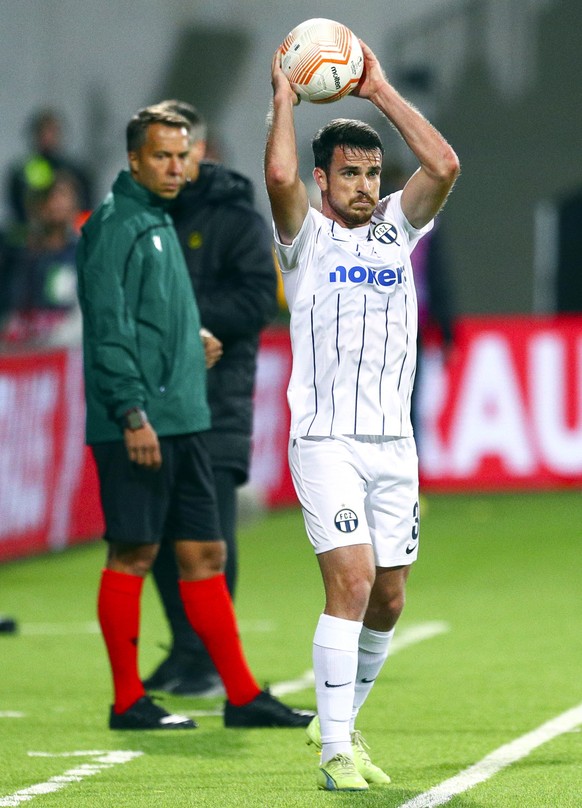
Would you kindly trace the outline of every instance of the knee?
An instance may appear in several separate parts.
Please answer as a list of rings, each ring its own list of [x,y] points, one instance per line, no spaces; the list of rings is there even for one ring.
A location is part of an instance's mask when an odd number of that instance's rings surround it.
[[[346,581],[346,595],[355,603],[359,603],[364,608],[368,605],[372,587],[372,581],[365,578],[354,578],[356,579]]]
[[[109,548],[108,557],[108,568],[123,573],[140,577],[145,577],[151,569],[157,553],[158,545],[129,545],[121,543],[112,543]]]
[[[203,549],[200,559],[200,569],[207,571],[207,577],[223,572],[225,567],[227,556],[227,549],[224,541],[215,541],[202,545]]]
[[[184,580],[203,580],[222,573],[225,567],[227,553],[225,543],[221,541],[213,541],[211,542],[182,542],[176,553],[180,577]]]
[[[391,595],[387,600],[385,606],[385,613],[392,621],[394,623],[398,620],[404,608],[406,600],[405,591],[403,590]]]
[[[371,599],[368,608],[366,616],[366,625],[371,628],[375,628],[382,631],[389,631],[395,626],[405,606],[405,590],[395,592],[385,593],[379,596],[375,593]]]
[[[362,620],[368,604],[372,587],[372,581],[365,577],[347,573],[336,579],[334,586],[328,588],[326,594],[326,612],[354,620]]]

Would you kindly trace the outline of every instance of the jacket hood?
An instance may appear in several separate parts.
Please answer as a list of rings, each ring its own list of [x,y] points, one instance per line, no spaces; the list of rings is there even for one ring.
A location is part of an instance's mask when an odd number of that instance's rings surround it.
[[[227,168],[221,164],[203,160],[200,164],[200,173],[196,182],[187,184],[178,197],[177,204],[179,208],[181,198],[190,205],[196,197],[201,197],[207,202],[218,202],[222,204],[226,201],[233,201],[244,202],[252,205],[254,201],[254,189],[250,180],[237,172]]]

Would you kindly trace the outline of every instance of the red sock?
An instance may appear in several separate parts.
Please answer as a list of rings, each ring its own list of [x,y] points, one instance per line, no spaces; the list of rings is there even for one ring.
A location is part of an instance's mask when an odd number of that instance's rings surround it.
[[[102,575],[98,598],[98,617],[106,646],[112,671],[115,698],[114,711],[119,714],[127,709],[146,693],[138,673],[138,648],[140,613],[140,601],[143,581],[141,577],[104,569]]]
[[[187,617],[195,631],[200,636],[217,669],[225,688],[228,700],[236,706],[248,703],[258,695],[261,691],[249,668],[244,656],[231,598],[226,585],[225,575],[221,574],[211,578],[197,581],[179,581],[180,592]]]

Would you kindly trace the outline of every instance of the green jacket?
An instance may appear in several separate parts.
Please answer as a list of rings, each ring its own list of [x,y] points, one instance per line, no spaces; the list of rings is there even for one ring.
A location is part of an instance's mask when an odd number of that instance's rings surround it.
[[[205,357],[200,335],[200,317],[182,251],[164,201],[133,180],[128,171],[122,171],[115,181],[111,192],[84,225],[77,253],[78,291],[83,317],[84,376],[87,405],[86,438],[88,444],[123,439],[123,414],[133,407],[143,408],[159,436],[177,435],[206,430],[211,425],[207,401]]]

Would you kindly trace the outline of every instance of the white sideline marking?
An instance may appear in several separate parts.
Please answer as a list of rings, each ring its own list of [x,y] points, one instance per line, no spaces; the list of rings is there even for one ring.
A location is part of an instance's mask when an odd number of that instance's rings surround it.
[[[21,625],[20,630],[21,635],[31,636],[81,634],[98,634],[100,631],[99,624],[94,621],[79,623],[27,623]]]
[[[79,623],[25,623],[19,628],[19,633],[26,636],[53,636],[83,634],[100,634],[100,628],[97,621],[91,621]],[[276,625],[274,621],[266,619],[258,619],[256,620],[241,620],[239,623],[239,628],[241,632],[250,633],[268,633],[276,631]]]
[[[450,625],[441,621],[433,621],[412,626],[403,629],[395,635],[390,648],[390,656],[415,644],[450,631]],[[309,669],[302,674],[299,678],[275,684],[270,688],[274,696],[280,697],[301,691],[312,687],[315,681],[313,670]],[[182,713],[191,717],[222,716],[222,709],[215,709],[206,711],[199,710]]]
[[[271,692],[277,697],[279,697],[307,689],[313,686],[315,682],[314,673],[312,669],[309,669],[296,679],[282,682],[275,684],[271,687]]]
[[[29,756],[48,757],[80,757],[85,756],[93,758],[90,763],[82,764],[66,771],[63,775],[58,775],[50,778],[45,782],[34,784],[9,795],[0,798],[0,806],[17,806],[32,799],[37,796],[55,792],[74,782],[80,782],[85,778],[99,773],[103,769],[111,768],[113,765],[126,763],[142,755],[142,751],[103,751],[98,750],[94,751],[78,751],[55,754],[40,752],[28,752]]]
[[[390,657],[400,651],[424,640],[428,640],[440,634],[445,634],[450,628],[449,624],[436,620],[430,623],[420,623],[416,626],[411,626],[396,632],[390,648]],[[291,693],[296,693],[300,690],[305,690],[316,682],[312,670],[308,670],[297,679],[292,679],[288,682],[280,682],[272,687],[271,691],[274,696],[285,696]]]
[[[275,621],[267,619],[243,620],[238,621],[240,631],[243,633],[269,633],[277,630],[277,625]]]
[[[390,656],[405,648],[423,641],[432,638],[450,631],[450,625],[443,621],[432,621],[411,626],[401,630],[397,629],[390,647]]]
[[[25,717],[25,713],[17,711],[0,711],[0,718],[21,718]]]
[[[408,627],[396,632],[390,648],[390,656],[406,648],[418,643],[449,631],[450,627],[447,623],[440,621],[433,621]],[[271,689],[275,696],[280,697],[306,689],[314,684],[314,675],[312,670],[308,670],[299,678],[274,685]]]
[[[435,808],[448,802],[454,797],[489,779],[501,770],[525,757],[539,746],[569,731],[575,731],[582,723],[582,703],[545,723],[536,729],[495,750],[480,761],[458,774],[400,806],[400,808]]]
[[[30,751],[27,753],[29,757],[48,757],[52,758],[71,757],[89,757],[105,755],[110,753],[103,750],[85,750],[81,751],[76,751],[59,753],[39,752]]]

